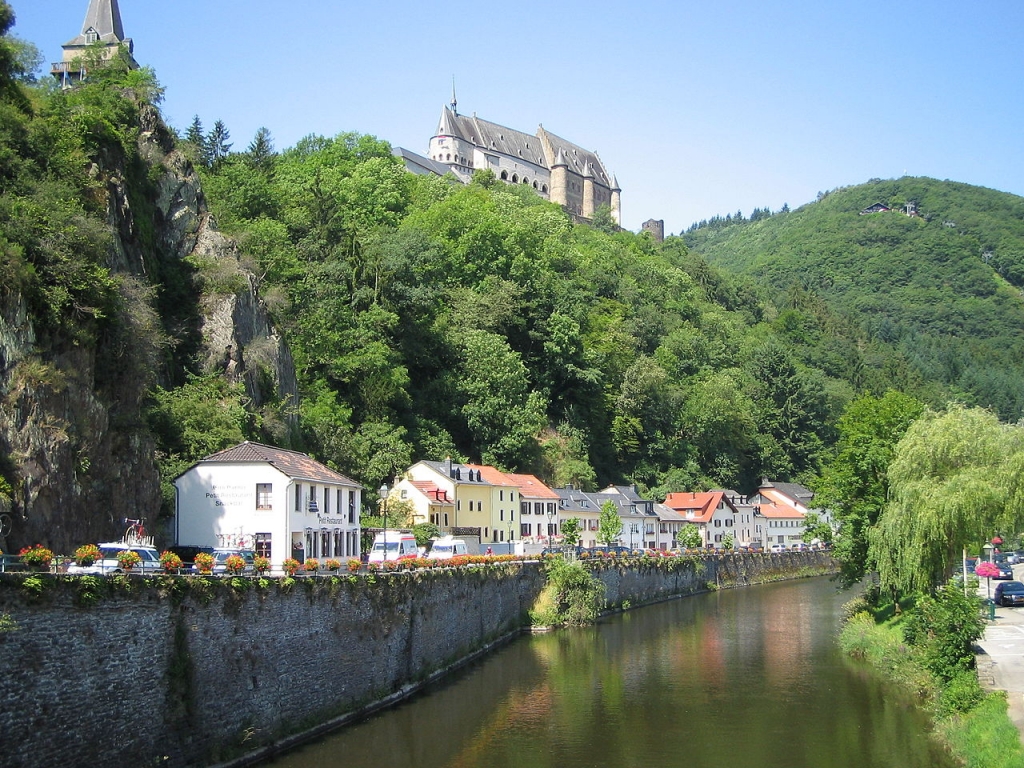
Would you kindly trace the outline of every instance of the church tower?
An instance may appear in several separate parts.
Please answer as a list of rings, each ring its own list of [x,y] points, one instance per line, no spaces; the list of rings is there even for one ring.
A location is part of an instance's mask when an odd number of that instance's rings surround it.
[[[125,48],[129,64],[133,68],[139,68],[133,57],[133,40],[125,37],[117,0],[90,0],[84,23],[80,34],[63,45],[63,61],[52,64],[51,73],[62,82],[63,87],[69,87],[87,76],[82,58],[90,46],[99,43],[103,43],[105,59],[113,58],[120,49]]]

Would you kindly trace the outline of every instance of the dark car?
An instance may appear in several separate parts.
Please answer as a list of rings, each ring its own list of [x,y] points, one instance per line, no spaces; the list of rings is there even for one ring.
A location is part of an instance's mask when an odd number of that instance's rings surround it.
[[[994,594],[994,600],[996,604],[1003,606],[1013,606],[1024,605],[1024,583],[1017,581],[1007,581],[997,585]]]
[[[999,569],[999,575],[992,578],[999,580],[1012,580],[1014,577],[1012,567],[1008,562],[1003,561],[994,563]]]
[[[191,569],[194,564],[195,556],[201,552],[213,554],[214,548],[209,546],[175,545],[168,548],[169,551],[179,556],[185,569]]]

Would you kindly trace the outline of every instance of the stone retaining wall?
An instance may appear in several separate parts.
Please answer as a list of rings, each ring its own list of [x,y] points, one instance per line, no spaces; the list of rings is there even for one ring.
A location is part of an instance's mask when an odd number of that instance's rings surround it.
[[[374,703],[462,660],[492,642],[519,631],[545,582],[539,563],[516,563],[474,568],[425,570],[366,578],[298,578],[285,590],[278,580],[240,581],[244,588],[232,588],[228,582],[173,577],[108,580],[10,574],[0,577],[0,733],[4,734],[0,763],[9,768],[32,767],[44,764],[130,766],[159,763],[170,768],[224,762]],[[709,584],[730,585],[773,580],[809,567],[829,568],[828,558],[811,554],[714,557],[670,572],[651,565],[594,565],[611,605],[640,604],[707,589]]]

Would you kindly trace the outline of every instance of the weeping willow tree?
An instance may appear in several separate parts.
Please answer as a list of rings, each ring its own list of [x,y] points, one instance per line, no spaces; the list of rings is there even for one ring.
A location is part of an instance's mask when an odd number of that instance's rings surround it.
[[[870,554],[877,568],[882,588],[903,593],[932,590],[946,579],[964,547],[980,544],[999,531],[1017,532],[1024,521],[1024,426],[1003,424],[988,410],[953,405],[943,413],[927,411],[909,429],[897,446],[888,471],[890,496],[884,510],[870,536]]]

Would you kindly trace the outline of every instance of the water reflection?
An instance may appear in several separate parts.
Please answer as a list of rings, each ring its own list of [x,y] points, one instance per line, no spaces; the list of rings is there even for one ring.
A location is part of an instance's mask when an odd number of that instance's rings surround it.
[[[844,599],[827,580],[817,579],[726,591],[667,603],[618,616],[592,628],[525,637],[425,695],[281,759],[277,766],[376,766],[380,768],[656,768],[663,766],[754,768],[843,768],[866,767],[933,768],[951,765],[925,736],[925,722],[911,707],[864,670],[842,658],[834,645],[839,609]]]

